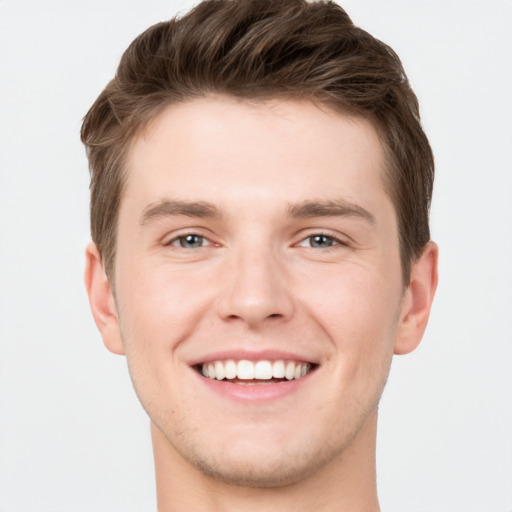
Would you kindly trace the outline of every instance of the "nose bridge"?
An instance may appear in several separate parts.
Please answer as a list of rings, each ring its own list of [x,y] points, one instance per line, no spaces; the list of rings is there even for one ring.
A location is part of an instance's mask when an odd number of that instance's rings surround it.
[[[285,319],[290,317],[293,311],[293,303],[290,291],[284,259],[277,254],[271,243],[264,244],[253,241],[232,249],[231,253],[225,263],[225,286],[219,298],[219,311],[222,317],[226,319],[238,318],[253,326],[268,319]]]

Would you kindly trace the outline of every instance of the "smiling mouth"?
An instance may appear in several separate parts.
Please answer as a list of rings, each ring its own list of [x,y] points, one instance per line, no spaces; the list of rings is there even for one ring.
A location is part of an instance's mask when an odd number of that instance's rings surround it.
[[[304,377],[313,371],[317,365],[308,362],[276,360],[277,361],[261,360],[257,361],[243,360],[218,360],[200,364],[196,366],[197,371],[202,374],[205,378],[217,380],[224,380],[239,384],[266,384],[290,381],[300,379]]]

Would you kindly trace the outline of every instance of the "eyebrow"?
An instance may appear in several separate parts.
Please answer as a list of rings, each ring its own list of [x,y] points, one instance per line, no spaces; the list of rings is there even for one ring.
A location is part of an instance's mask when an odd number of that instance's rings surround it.
[[[140,224],[144,225],[154,218],[179,215],[191,217],[206,218],[220,218],[221,214],[219,209],[211,203],[203,201],[192,202],[188,201],[172,200],[164,200],[148,205],[143,211],[141,217]]]
[[[347,201],[343,199],[337,199],[335,200],[329,200],[307,201],[295,204],[288,205],[288,215],[295,218],[304,218],[321,217],[334,216],[357,217],[361,218],[374,225],[376,220],[374,215],[364,208],[356,204]]]
[[[375,223],[375,218],[373,214],[364,208],[358,205],[342,199],[334,200],[310,200],[288,205],[287,210],[288,216],[295,218],[308,218],[334,216],[357,217],[361,218],[373,224]],[[154,218],[179,215],[191,217],[204,218],[215,218],[217,219],[222,217],[220,210],[212,203],[204,201],[200,201],[162,200],[147,206],[142,212],[140,224],[144,225]]]

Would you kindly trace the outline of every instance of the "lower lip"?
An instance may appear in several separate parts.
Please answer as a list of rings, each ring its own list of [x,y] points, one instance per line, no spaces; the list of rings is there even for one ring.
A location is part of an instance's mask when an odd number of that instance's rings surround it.
[[[225,380],[219,380],[206,378],[196,373],[198,377],[209,389],[222,396],[236,400],[247,401],[265,401],[277,399],[293,394],[309,380],[311,373],[299,379],[265,384],[238,384]]]

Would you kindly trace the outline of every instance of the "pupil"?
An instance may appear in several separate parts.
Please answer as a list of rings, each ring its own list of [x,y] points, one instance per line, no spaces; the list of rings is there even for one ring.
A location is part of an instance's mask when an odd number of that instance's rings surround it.
[[[185,248],[198,247],[202,246],[202,237],[197,235],[187,235],[180,240],[180,245]]]
[[[311,245],[314,247],[328,247],[332,246],[332,240],[328,237],[324,235],[316,235],[312,237],[312,241]]]

